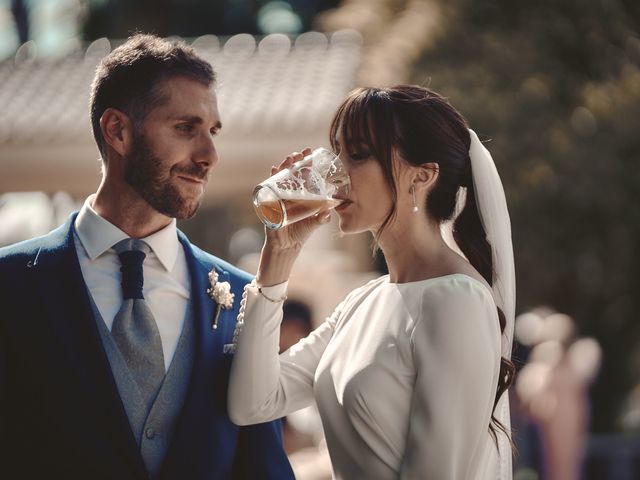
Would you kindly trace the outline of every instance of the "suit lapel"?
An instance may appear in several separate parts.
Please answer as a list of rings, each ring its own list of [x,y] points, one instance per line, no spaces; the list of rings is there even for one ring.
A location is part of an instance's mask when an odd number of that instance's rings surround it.
[[[89,295],[82,275],[75,248],[73,224],[77,215],[73,214],[67,223],[50,234],[31,264],[30,269],[34,284],[34,290],[40,298],[49,317],[47,323],[52,328],[48,333],[53,337],[48,342],[57,358],[66,358],[62,365],[68,366],[71,374],[76,374],[79,393],[96,401],[95,419],[105,431],[96,431],[95,435],[106,434],[111,438],[115,450],[142,475],[147,475],[134,438],[111,371],[109,363],[101,342],[91,307]]]
[[[179,241],[183,246],[191,280],[191,299],[194,327],[194,361],[186,396],[179,416],[176,422],[172,439],[163,464],[161,478],[174,478],[177,472],[195,472],[214,462],[223,472],[235,445],[234,430],[226,414],[226,390],[231,356],[222,354],[224,342],[232,338],[237,310],[222,310],[218,322],[218,328],[213,330],[212,325],[217,304],[207,293],[209,286],[208,274],[214,267],[220,276],[220,281],[225,281],[229,278],[227,273],[215,265],[212,258],[190,244],[185,235],[178,231]]]
[[[207,376],[211,375],[210,367],[213,358],[222,352],[226,328],[212,329],[217,304],[206,291],[210,287],[208,274],[214,267],[220,276],[220,281],[225,281],[227,273],[220,269],[208,258],[193,248],[187,238],[179,231],[179,239],[184,248],[186,258],[191,278],[191,299],[193,308],[196,344],[194,364],[191,383],[197,385],[200,380],[204,380],[203,375]],[[227,318],[228,311],[222,310],[218,323],[221,326]]]

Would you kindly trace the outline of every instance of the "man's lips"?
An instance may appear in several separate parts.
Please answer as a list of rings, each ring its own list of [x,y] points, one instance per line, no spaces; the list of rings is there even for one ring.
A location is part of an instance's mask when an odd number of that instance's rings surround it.
[[[205,178],[201,178],[188,176],[182,175],[178,175],[178,178],[194,183],[205,185]]]

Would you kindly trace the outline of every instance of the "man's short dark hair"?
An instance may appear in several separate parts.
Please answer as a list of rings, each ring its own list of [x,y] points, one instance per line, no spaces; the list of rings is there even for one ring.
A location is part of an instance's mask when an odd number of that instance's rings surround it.
[[[90,105],[91,120],[94,137],[103,158],[106,162],[106,147],[100,127],[100,119],[107,108],[115,108],[127,114],[138,129],[149,112],[166,101],[160,88],[163,81],[175,76],[184,76],[210,87],[215,81],[215,74],[211,65],[196,54],[195,50],[182,41],[164,39],[148,34],[136,34],[104,58],[97,68],[91,88]]]

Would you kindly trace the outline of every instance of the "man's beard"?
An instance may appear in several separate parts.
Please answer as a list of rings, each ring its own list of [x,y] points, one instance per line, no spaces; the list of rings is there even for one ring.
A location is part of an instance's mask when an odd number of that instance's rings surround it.
[[[159,168],[162,163],[162,159],[154,154],[148,144],[143,134],[135,134],[131,153],[125,158],[124,177],[125,181],[152,207],[160,213],[172,218],[187,219],[194,216],[201,203],[201,197],[193,201],[183,197],[177,187],[171,183],[172,172],[180,173],[190,177],[206,179],[208,171],[193,163],[191,168],[178,170],[176,165],[164,174]]]

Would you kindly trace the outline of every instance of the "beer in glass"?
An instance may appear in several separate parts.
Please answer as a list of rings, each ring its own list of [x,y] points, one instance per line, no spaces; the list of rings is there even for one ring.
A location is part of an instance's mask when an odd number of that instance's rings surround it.
[[[333,208],[342,202],[334,197],[348,194],[349,179],[342,164],[337,156],[325,148],[318,148],[310,154],[286,169],[282,170],[258,185],[253,192],[253,204],[256,212],[261,221],[270,229],[277,229],[316,214],[322,210]]]

